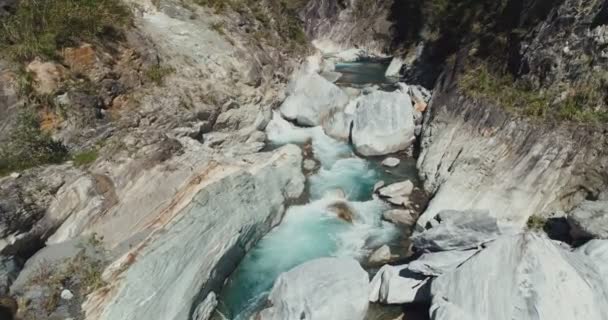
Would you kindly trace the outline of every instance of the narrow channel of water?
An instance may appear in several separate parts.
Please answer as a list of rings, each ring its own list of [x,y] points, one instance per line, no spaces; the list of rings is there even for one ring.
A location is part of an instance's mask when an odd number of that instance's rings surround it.
[[[383,201],[372,198],[374,184],[381,180],[390,183],[407,179],[416,180],[415,159],[404,160],[397,168],[388,169],[381,166],[377,160],[365,159],[356,156],[349,144],[327,137],[321,128],[299,128],[288,122],[275,113],[274,118],[267,128],[269,142],[277,146],[289,143],[304,145],[310,142],[314,157],[320,164],[318,170],[307,179],[308,203],[289,207],[281,224],[264,237],[244,258],[227,282],[220,295],[218,311],[229,320],[247,320],[264,305],[268,293],[279,274],[285,272],[302,263],[316,258],[328,256],[348,256],[360,259],[367,257],[372,250],[384,244],[392,244],[399,240],[400,232],[394,225],[381,220],[381,214],[390,207]],[[385,67],[381,71],[383,77]]]

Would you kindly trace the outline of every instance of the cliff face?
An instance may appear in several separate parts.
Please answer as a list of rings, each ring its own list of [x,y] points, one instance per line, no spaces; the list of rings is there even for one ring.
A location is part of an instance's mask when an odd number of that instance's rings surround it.
[[[423,130],[420,155],[418,166],[427,191],[435,195],[417,224],[421,228],[440,211],[446,209],[488,209],[500,216],[505,216],[523,225],[531,215],[540,214],[546,215],[562,210],[569,210],[584,199],[597,199],[608,186],[608,141],[605,135],[605,130],[569,124],[546,125],[546,124],[515,117],[500,107],[486,102],[477,102],[462,95],[448,76],[439,80],[447,83],[437,86],[427,113]]]
[[[311,38],[316,40],[317,45],[334,50],[356,47],[364,49],[373,54],[385,54],[390,52],[392,22],[390,22],[390,15],[391,1],[363,0],[344,0],[340,1],[330,0],[311,0],[299,14],[304,23],[306,32]]]

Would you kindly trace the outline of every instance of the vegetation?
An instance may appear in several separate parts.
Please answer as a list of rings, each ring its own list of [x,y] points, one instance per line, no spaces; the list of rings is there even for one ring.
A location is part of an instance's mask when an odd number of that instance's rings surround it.
[[[119,0],[21,0],[16,13],[0,21],[0,51],[17,60],[27,60],[37,56],[48,58],[55,58],[58,49],[71,45],[83,40],[92,41],[99,37],[116,34],[120,27],[126,25],[130,20],[130,10]]]
[[[247,16],[258,22],[258,30],[253,33],[253,37],[256,42],[267,42],[272,41],[274,30],[282,42],[280,44],[292,49],[306,44],[306,36],[302,28],[302,24],[297,15],[297,11],[303,7],[309,0],[269,0],[265,1],[249,0],[195,0],[196,3],[213,9],[217,12],[222,12],[227,10],[231,10],[237,12],[242,15]],[[226,34],[223,26],[215,24],[211,27],[221,34]]]
[[[40,127],[39,119],[34,113],[25,111],[21,113],[15,126],[7,140],[0,147],[0,176],[13,172],[44,164],[60,163],[68,159],[68,150],[63,144],[55,140],[47,133],[43,131]]]
[[[48,294],[43,301],[41,301],[40,309],[48,315],[57,309],[61,301],[61,290],[68,289],[77,297],[82,298],[105,285],[102,276],[104,261],[87,254],[87,250],[83,248],[73,257],[54,265],[50,265],[42,262],[29,280],[28,284],[43,287]],[[99,254],[103,250],[99,239],[93,236],[88,242],[95,254]],[[27,310],[24,318],[37,318],[32,314],[27,314],[28,310],[33,313],[35,308],[23,308]]]
[[[544,230],[544,226],[546,225],[547,221],[547,219],[541,216],[537,215],[531,215],[527,222],[527,227],[529,230],[536,231],[540,231]]]
[[[554,119],[562,121],[573,121],[585,123],[602,122],[608,121],[608,114],[605,110],[604,102],[606,89],[608,81],[596,74],[567,90],[556,88],[541,90],[535,89],[524,81],[515,79],[511,75],[491,70],[487,63],[481,62],[475,67],[470,68],[461,75],[459,86],[462,92],[472,98],[493,102],[510,111],[530,117],[542,119]],[[561,101],[559,97],[565,92],[565,96]]]
[[[92,163],[97,159],[99,155],[97,150],[93,149],[92,150],[88,150],[75,154],[72,158],[74,162],[74,165],[79,166],[84,166]]]
[[[145,72],[146,77],[151,81],[160,86],[164,84],[164,78],[170,74],[174,72],[174,70],[172,67],[168,67],[160,65],[159,63],[148,68]]]

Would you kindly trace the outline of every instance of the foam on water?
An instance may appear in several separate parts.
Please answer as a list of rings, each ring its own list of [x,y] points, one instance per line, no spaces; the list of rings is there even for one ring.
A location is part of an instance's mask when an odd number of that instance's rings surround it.
[[[299,128],[281,118],[277,112],[267,128],[268,139],[274,144],[297,143],[301,144],[311,141],[314,155],[323,165],[314,176],[308,178],[311,202],[304,205],[289,207],[281,224],[264,237],[244,258],[228,281],[221,294],[220,311],[230,319],[241,320],[247,319],[262,306],[269,290],[280,273],[285,272],[306,261],[325,256],[348,256],[361,259],[368,254],[370,249],[389,242],[397,236],[398,232],[396,227],[381,220],[381,215],[389,207],[384,201],[371,199],[372,189],[382,173],[377,166],[372,166],[369,162],[354,155],[349,145],[326,136],[321,128]],[[332,204],[345,202],[352,212],[353,222],[347,222],[338,218],[336,213],[327,208]],[[341,189],[346,193],[346,199],[331,191]]]

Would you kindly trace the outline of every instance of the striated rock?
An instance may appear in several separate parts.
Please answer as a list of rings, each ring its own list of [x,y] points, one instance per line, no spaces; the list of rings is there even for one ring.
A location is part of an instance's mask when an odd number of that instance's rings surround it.
[[[493,240],[503,235],[513,234],[521,231],[522,229],[515,225],[507,221],[503,221],[498,219],[486,210],[480,210],[458,211],[447,210],[439,213],[438,217],[440,222],[435,226],[414,235],[411,239],[414,246],[421,250],[440,251],[473,249],[483,244]],[[417,227],[421,227],[419,220]]]
[[[311,126],[320,125],[323,119],[329,115],[334,110],[339,109],[348,103],[349,98],[341,89],[316,73],[305,73],[300,71],[295,74],[295,78],[290,83],[288,89],[288,97],[280,107],[281,115],[287,119],[295,121],[301,125]]]
[[[608,240],[599,240],[595,239],[588,242],[584,245],[576,249],[575,252],[586,256],[591,260],[602,277],[608,283]]]
[[[400,160],[398,158],[390,157],[382,161],[382,165],[388,167],[396,167],[400,164]]]
[[[98,290],[91,295],[83,307],[88,318],[97,319],[143,318],[169,320],[186,319],[192,310],[224,281],[247,251],[280,220],[284,210],[284,202],[291,198],[297,198],[304,191],[304,177],[301,172],[302,155],[299,146],[287,145],[269,153],[262,153],[216,161],[200,161],[201,152],[186,152],[183,157],[172,160],[181,165],[183,170],[152,172],[129,183],[137,192],[131,191],[130,198],[114,207],[112,217],[89,227],[104,236],[104,242],[111,246],[127,241],[130,248],[121,258],[111,264],[104,273],[103,278],[112,286]],[[171,195],[165,188],[171,189],[175,194],[167,200],[163,198]],[[140,207],[138,211],[126,210],[133,206]],[[132,234],[144,235],[137,239],[132,239]],[[198,156],[199,162],[191,162],[193,156]],[[157,196],[156,192],[162,192],[162,196]]]
[[[403,60],[397,57],[394,57],[391,61],[385,73],[386,78],[387,77],[398,77],[400,76],[400,72],[403,65]]]
[[[383,213],[382,217],[383,219],[403,228],[412,228],[415,224],[415,218],[410,210],[398,209],[392,209],[394,210],[389,210]]]
[[[404,150],[413,143],[414,135],[414,130],[413,109],[409,96],[398,91],[390,92],[376,91],[363,96],[358,101],[357,108],[354,115],[354,123],[352,131],[352,141],[355,148],[361,155],[370,156],[384,155]]]
[[[513,236],[505,236],[489,244],[487,248],[467,261],[454,271],[442,275],[433,281],[431,290],[433,297],[430,315],[433,320],[478,319],[506,320],[511,319],[537,319],[541,320],[562,319],[584,319],[599,320],[608,318],[608,287],[589,259],[583,255],[571,252],[556,244],[547,238],[536,234],[526,233]]]
[[[584,201],[569,214],[567,218],[570,229],[571,236],[575,239],[587,239],[591,238],[608,239],[608,201]]]
[[[384,265],[374,277],[371,283],[371,288],[368,301],[389,304],[400,304],[416,302],[426,302],[430,301],[430,278],[425,276],[419,275],[411,272],[407,270],[407,265],[401,266],[396,266]]]
[[[303,319],[318,320],[364,320],[368,307],[369,277],[356,260],[345,258],[322,258],[307,262],[279,276],[274,285],[270,294],[269,299],[272,306],[259,313],[259,320],[299,320]]]
[[[387,245],[383,245],[372,253],[367,261],[371,264],[377,265],[387,263],[391,260],[392,257],[390,247]]]
[[[12,284],[17,278],[21,270],[22,266],[20,262],[16,257],[10,256],[0,256],[0,295],[4,295],[9,293],[9,289]]]
[[[210,318],[218,303],[216,296],[214,292],[210,292],[207,296],[204,301],[199,304],[195,310],[192,316],[192,320],[206,320]]]
[[[451,251],[427,253],[424,254],[417,259],[409,263],[407,267],[408,270],[417,274],[428,276],[440,276],[440,275],[454,270],[477,253],[479,250],[468,250],[466,251]]]
[[[43,62],[37,59],[28,64],[25,71],[33,73],[34,86],[36,91],[41,94],[50,94],[56,91],[66,76],[66,69],[59,64],[51,62]]]

